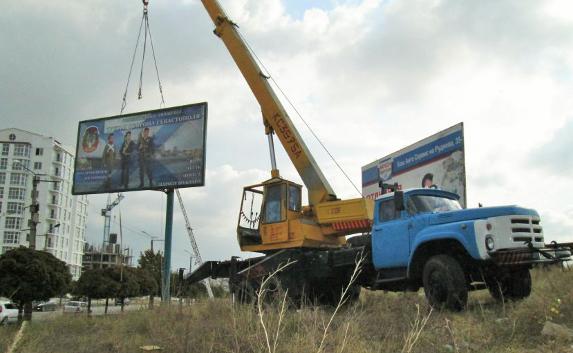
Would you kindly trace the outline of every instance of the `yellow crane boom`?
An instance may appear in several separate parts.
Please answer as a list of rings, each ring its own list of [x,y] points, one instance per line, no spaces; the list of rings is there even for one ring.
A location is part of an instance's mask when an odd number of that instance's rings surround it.
[[[214,33],[222,40],[249,86],[261,107],[265,132],[268,136],[271,162],[271,179],[260,184],[245,187],[241,207],[237,231],[239,243],[242,250],[262,252],[295,247],[337,247],[345,244],[345,235],[369,230],[372,218],[373,201],[362,198],[347,200],[338,200],[333,190],[291,120],[260,67],[237,29],[237,25],[229,19],[217,0],[201,0],[215,26]],[[301,207],[301,186],[280,178],[275,160],[273,134],[277,136],[308,190],[309,206]]]
[[[248,84],[260,105],[267,134],[275,133],[298,172],[309,192],[309,204],[313,205],[326,201],[336,199],[335,193],[314,159],[292,122],[261,69],[238,32],[236,26],[227,16],[217,0],[202,0],[204,5],[216,27],[214,33],[221,38]]]

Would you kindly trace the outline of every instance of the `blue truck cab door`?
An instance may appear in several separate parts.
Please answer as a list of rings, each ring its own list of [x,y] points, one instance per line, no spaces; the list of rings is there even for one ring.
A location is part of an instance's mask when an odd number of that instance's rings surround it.
[[[407,267],[409,261],[410,249],[410,231],[409,233],[410,222],[406,211],[396,211],[393,198],[388,198],[378,202],[375,208],[375,220],[372,235],[372,260],[376,269],[396,268]]]

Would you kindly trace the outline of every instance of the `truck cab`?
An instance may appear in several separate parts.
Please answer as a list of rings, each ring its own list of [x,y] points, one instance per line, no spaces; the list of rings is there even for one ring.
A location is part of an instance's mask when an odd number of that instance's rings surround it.
[[[412,189],[404,191],[397,191],[383,195],[376,200],[371,238],[372,266],[376,275],[370,286],[374,289],[407,289],[418,290],[422,285],[431,304],[460,310],[465,306],[468,290],[487,288],[496,299],[520,299],[528,296],[531,290],[531,278],[528,270],[535,264],[557,262],[571,256],[570,250],[556,248],[544,249],[544,237],[539,215],[535,210],[516,206],[486,207],[463,209],[458,201],[458,195],[445,191],[433,189]]]

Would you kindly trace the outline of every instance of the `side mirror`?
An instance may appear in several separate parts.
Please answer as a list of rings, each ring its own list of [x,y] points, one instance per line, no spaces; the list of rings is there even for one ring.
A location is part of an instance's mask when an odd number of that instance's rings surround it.
[[[395,211],[397,212],[401,211],[405,209],[404,202],[404,195],[403,191],[400,191],[398,190],[394,192],[394,201]]]

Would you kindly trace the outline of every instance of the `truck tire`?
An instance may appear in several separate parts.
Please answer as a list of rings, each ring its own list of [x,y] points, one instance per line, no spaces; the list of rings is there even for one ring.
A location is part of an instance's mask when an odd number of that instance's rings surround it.
[[[435,308],[456,311],[461,311],[466,307],[468,295],[468,288],[464,271],[459,262],[454,258],[448,255],[437,255],[430,258],[425,264],[423,270],[423,284],[426,297],[430,305]]]
[[[242,304],[252,304],[256,303],[256,298],[257,290],[253,283],[246,281],[241,281],[240,283],[236,284],[231,287],[231,291],[234,295],[235,301],[236,301]]]
[[[490,293],[494,299],[499,301],[508,300],[519,300],[527,297],[531,294],[532,282],[530,272],[528,268],[522,268],[517,270],[501,272],[503,274],[496,276],[492,276],[486,279],[486,284]]]

